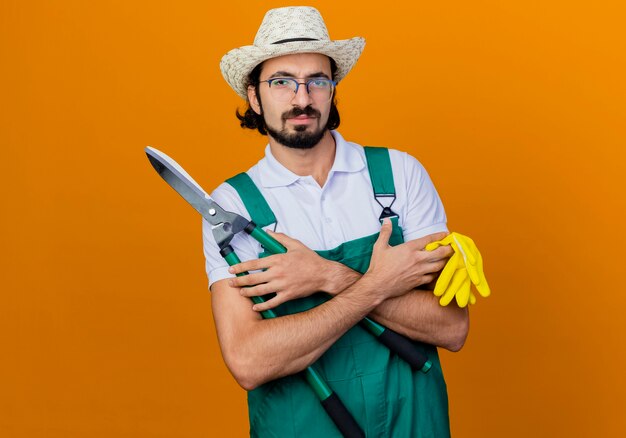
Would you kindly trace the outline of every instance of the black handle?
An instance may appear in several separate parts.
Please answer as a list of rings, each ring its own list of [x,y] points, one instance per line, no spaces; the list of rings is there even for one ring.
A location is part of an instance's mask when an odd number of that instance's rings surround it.
[[[432,365],[427,356],[420,348],[408,339],[401,335],[387,328],[377,337],[381,343],[388,347],[392,351],[405,361],[415,370],[420,370],[423,372],[427,372]]]
[[[321,402],[322,405],[342,434],[346,438],[365,438],[365,435],[363,431],[334,392],[331,395]]]

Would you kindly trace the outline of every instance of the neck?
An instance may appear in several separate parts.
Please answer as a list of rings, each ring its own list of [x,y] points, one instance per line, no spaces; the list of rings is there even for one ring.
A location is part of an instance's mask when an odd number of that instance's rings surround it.
[[[328,129],[319,143],[312,148],[308,149],[298,149],[287,147],[279,143],[270,136],[269,139],[270,148],[273,155],[280,163],[292,172],[300,176],[306,176],[311,175],[321,187],[323,187],[334,162],[335,156],[336,145],[331,133]]]

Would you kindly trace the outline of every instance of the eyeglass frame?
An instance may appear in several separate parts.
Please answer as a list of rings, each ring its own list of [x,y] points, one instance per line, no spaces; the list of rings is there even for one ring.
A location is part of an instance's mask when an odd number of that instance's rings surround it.
[[[300,85],[305,85],[308,96],[311,96],[310,89],[309,90],[310,83],[316,80],[324,80],[330,82],[332,86],[331,92],[329,97],[327,101],[331,101],[335,89],[337,85],[337,81],[332,80],[325,77],[316,77],[308,79],[306,82],[299,82],[296,78],[290,77],[273,77],[266,80],[260,80],[256,83],[259,85],[262,83],[267,83],[269,88],[271,89],[271,82],[277,80],[288,80],[296,83],[296,87],[294,91],[294,97],[296,96],[299,89]]]

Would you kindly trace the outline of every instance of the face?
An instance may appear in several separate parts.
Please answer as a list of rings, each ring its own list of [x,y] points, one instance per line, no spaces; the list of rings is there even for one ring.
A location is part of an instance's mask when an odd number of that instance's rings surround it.
[[[257,113],[263,115],[268,134],[279,143],[288,147],[304,149],[314,147],[324,136],[331,106],[331,100],[325,101],[320,101],[307,93],[306,86],[302,83],[289,101],[284,101],[276,98],[275,90],[270,90],[269,84],[262,81],[278,77],[285,78],[294,78],[303,83],[312,78],[323,78],[332,79],[329,57],[321,54],[307,53],[289,55],[273,58],[264,62],[260,73],[259,96],[257,96],[254,87],[248,88],[248,96],[251,108]]]

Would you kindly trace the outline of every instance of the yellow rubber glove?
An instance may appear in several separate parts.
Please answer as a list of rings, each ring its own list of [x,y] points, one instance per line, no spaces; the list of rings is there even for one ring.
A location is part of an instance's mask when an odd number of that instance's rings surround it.
[[[491,293],[484,274],[482,257],[472,239],[459,233],[453,232],[440,241],[432,242],[424,248],[430,251],[444,245],[450,245],[455,252],[444,268],[435,286],[434,294],[440,298],[440,304],[446,307],[455,297],[459,307],[465,307],[468,303],[475,304],[476,299],[471,290],[471,283],[473,283],[481,296],[486,297]]]
[[[441,297],[439,303],[443,306],[447,306],[455,297],[459,307],[465,307],[469,303],[473,304],[477,301],[471,290],[471,281],[461,255],[456,251],[446,265],[439,278],[433,291],[436,296]]]

